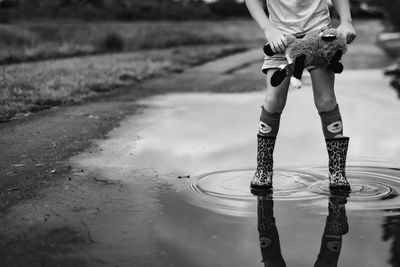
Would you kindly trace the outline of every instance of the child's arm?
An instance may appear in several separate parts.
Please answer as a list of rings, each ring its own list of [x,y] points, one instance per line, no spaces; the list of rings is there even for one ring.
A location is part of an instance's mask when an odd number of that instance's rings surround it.
[[[261,4],[258,0],[245,0],[246,4],[249,11],[251,15],[260,27],[264,32],[267,39],[274,53],[282,53],[286,50],[287,43],[286,39],[283,33],[275,28],[270,21],[265,13]]]
[[[353,28],[349,2],[348,0],[332,0],[332,3],[334,7],[338,14],[339,14],[341,23],[340,24],[338,28],[337,28],[339,32],[343,33],[345,37],[348,44],[349,44],[355,39],[356,35],[354,28]]]

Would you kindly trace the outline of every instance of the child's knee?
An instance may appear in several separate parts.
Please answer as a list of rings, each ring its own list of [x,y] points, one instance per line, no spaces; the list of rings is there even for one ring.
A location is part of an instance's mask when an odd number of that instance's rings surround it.
[[[286,97],[282,95],[276,94],[266,94],[264,101],[264,108],[268,111],[274,113],[281,113],[283,110],[285,106],[286,102]]]
[[[337,104],[336,99],[334,95],[325,95],[321,96],[315,97],[315,104],[318,111],[319,112],[326,112],[331,110],[335,108]]]

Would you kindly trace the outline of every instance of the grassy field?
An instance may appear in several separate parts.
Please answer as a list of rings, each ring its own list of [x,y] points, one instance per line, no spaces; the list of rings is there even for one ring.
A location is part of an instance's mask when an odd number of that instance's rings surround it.
[[[243,50],[247,47],[263,44],[262,33],[251,20],[233,20],[231,21],[207,21],[173,22],[167,21],[153,22],[117,23],[47,22],[34,22],[4,25],[0,25],[0,65],[2,65],[0,75],[0,121],[6,121],[19,115],[66,103],[76,102],[108,91],[135,83],[160,73],[179,70],[224,55]],[[148,51],[151,49],[165,49],[162,51]],[[138,53],[130,52],[148,50]],[[37,62],[49,59],[53,60]]]
[[[190,66],[255,45],[262,43],[262,34],[251,20],[228,21],[202,22],[198,21],[184,22],[168,22],[104,23],[59,22],[34,22],[5,25],[0,25],[0,65],[2,65],[0,75],[0,121],[6,121],[20,114],[24,114],[57,105],[80,101],[89,97],[137,82],[163,72],[174,71]],[[151,49],[165,49],[162,51],[148,51]],[[146,52],[134,53],[129,52],[147,50]],[[49,59],[54,60],[36,62]],[[24,64],[14,64],[24,62]]]
[[[160,50],[148,50],[139,52],[121,53],[70,58],[18,64],[14,64],[7,66],[0,66],[0,121],[7,121],[17,116],[22,116],[28,113],[67,103],[79,102],[85,99],[122,88],[134,88],[134,84],[156,75],[173,72],[181,72],[184,68],[202,63],[218,57],[245,50],[241,46],[221,45],[206,46],[202,45]]]
[[[254,22],[249,20],[233,20],[231,21],[211,21],[171,22],[167,21],[157,22],[115,23],[47,22],[34,22],[6,25],[0,25],[0,64],[31,61],[53,58],[57,58],[109,52],[124,52],[155,48],[167,48],[186,45],[219,44],[235,43],[236,44],[251,43],[255,44],[263,39],[262,32],[256,27]]]

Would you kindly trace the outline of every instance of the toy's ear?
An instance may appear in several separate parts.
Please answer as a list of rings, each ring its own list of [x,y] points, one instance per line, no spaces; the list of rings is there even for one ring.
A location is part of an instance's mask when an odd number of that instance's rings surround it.
[[[336,62],[340,61],[343,54],[342,50],[337,50],[333,56],[331,60],[331,62]]]
[[[325,41],[332,41],[336,39],[337,37],[336,35],[331,33],[326,33],[328,34],[322,34],[321,39]]]

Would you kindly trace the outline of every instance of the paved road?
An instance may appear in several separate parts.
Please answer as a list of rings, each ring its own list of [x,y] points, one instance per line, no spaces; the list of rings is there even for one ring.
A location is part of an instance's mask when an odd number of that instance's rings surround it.
[[[129,114],[134,114],[140,107],[135,100],[148,96],[172,92],[196,92],[200,91],[233,92],[252,91],[262,88],[262,80],[254,81],[253,77],[245,75],[234,76],[227,74],[230,70],[258,60],[262,57],[256,52],[252,51],[238,56],[230,57],[211,65],[188,71],[183,74],[177,74],[153,80],[137,86],[143,87],[139,93],[130,93],[128,89],[123,92],[119,91],[114,95],[107,95],[86,104],[79,104],[54,108],[48,111],[40,112],[21,119],[0,125],[0,174],[1,178],[0,183],[0,208],[3,209],[16,202],[34,194],[32,190],[52,183],[56,177],[70,169],[64,163],[70,156],[88,147],[92,139],[106,137],[107,132],[116,126],[122,118]]]
[[[135,122],[141,120],[140,114],[146,111],[145,107],[148,103],[136,101],[139,97],[128,92],[104,98],[87,104],[62,107],[30,116],[21,120],[2,125],[0,145],[2,149],[0,153],[1,198],[4,215],[0,223],[0,231],[2,238],[0,242],[0,259],[4,259],[4,266],[22,265],[39,266],[44,262],[58,264],[62,266],[74,266],[87,263],[91,266],[105,266],[118,262],[122,266],[138,262],[147,266],[158,266],[153,259],[154,253],[162,253],[151,238],[153,234],[146,225],[158,221],[159,197],[169,186],[157,174],[157,170],[135,168],[133,173],[129,173],[130,184],[125,183],[129,161],[122,161],[122,167],[110,168],[108,176],[116,175],[115,179],[104,178],[96,172],[97,165],[79,168],[80,161],[103,153],[104,148],[93,140],[118,137],[118,128],[112,131],[123,118],[133,125],[132,138],[125,136],[126,143],[113,144],[120,149],[135,149],[141,142],[135,134]],[[343,74],[337,85],[339,98],[344,100],[342,111],[357,122],[346,129],[355,136],[359,133],[366,133],[362,140],[377,143],[376,136],[382,136],[381,145],[371,147],[370,151],[372,155],[391,152],[390,158],[398,158],[398,144],[381,124],[371,127],[371,117],[375,123],[379,118],[398,118],[395,108],[398,103],[394,92],[388,86],[379,70],[355,70]],[[258,70],[262,55],[257,51],[252,51],[233,56],[189,70],[184,73],[155,79],[141,84],[145,96],[175,92],[196,92],[239,93],[256,91],[263,89],[264,77]],[[311,100],[310,90],[304,89],[304,94],[293,94],[295,103],[307,107]],[[106,231],[111,224],[116,226],[112,235]],[[84,150],[84,157],[70,157]],[[355,151],[366,142],[354,143]],[[298,117],[291,117],[290,122],[299,123]],[[112,161],[106,161],[101,164],[112,166]],[[108,155],[112,158],[119,157],[118,153]],[[367,116],[356,111],[366,110]],[[386,112],[376,113],[377,108]],[[24,258],[18,256],[22,254],[29,255]],[[379,64],[387,64],[386,59]],[[294,109],[294,102],[289,109]],[[309,78],[305,77],[306,85]],[[277,158],[283,157],[278,153]],[[378,59],[382,58],[378,52]]]
[[[0,132],[0,207],[4,217],[0,220],[1,248],[0,259],[5,259],[3,266],[11,266],[14,261],[23,265],[31,261],[36,262],[38,267],[42,261],[48,261],[54,246],[56,251],[64,251],[74,243],[90,244],[92,233],[86,229],[81,217],[77,216],[80,210],[96,213],[94,198],[100,201],[99,193],[109,194],[119,189],[108,182],[89,176],[82,170],[75,169],[68,160],[72,156],[86,149],[92,153],[98,152],[98,148],[92,144],[95,139],[107,138],[108,132],[119,125],[119,121],[128,115],[140,113],[144,106],[136,101],[141,98],[153,95],[174,92],[197,92],[201,91],[234,92],[253,91],[262,88],[263,80],[256,80],[246,74],[232,75],[232,70],[245,66],[261,59],[259,52],[252,51],[238,56],[229,57],[214,64],[167,77],[158,78],[139,85],[142,89],[139,94],[126,91],[103,97],[86,104],[58,107],[1,125]],[[81,201],[82,208],[74,208],[73,201]],[[69,204],[50,208],[49,203],[57,205],[61,201]],[[144,197],[140,198],[140,194],[135,194],[135,201],[140,203]],[[19,253],[33,255],[24,259],[18,257]],[[93,191],[97,193],[89,200],[86,194]],[[58,225],[68,224],[63,228]],[[78,258],[88,258],[82,255]],[[62,260],[62,264],[69,262]]]

